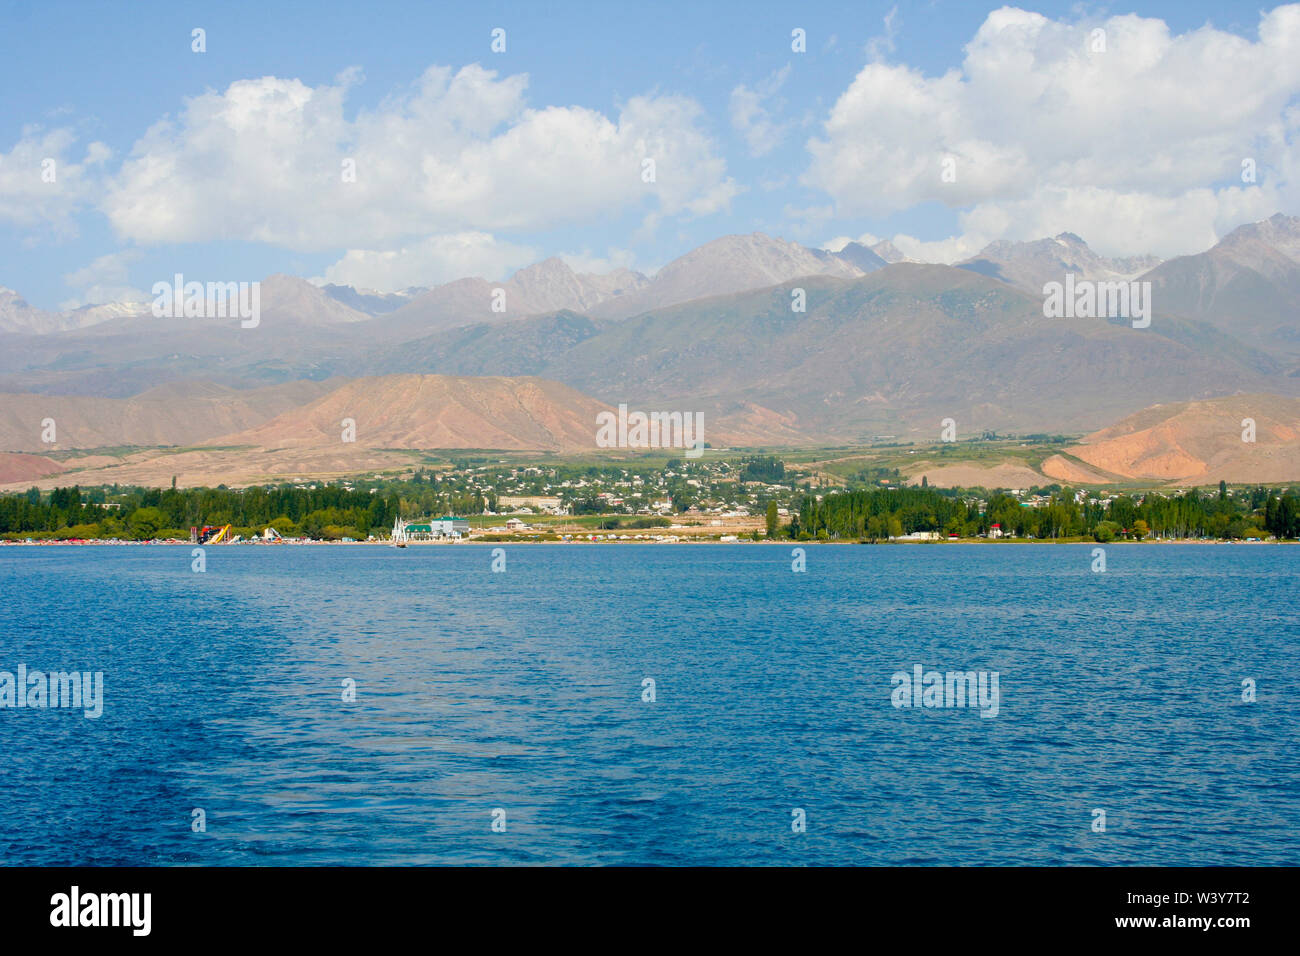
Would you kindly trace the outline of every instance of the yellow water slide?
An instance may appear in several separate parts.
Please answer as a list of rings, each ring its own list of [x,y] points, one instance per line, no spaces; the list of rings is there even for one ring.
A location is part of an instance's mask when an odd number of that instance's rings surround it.
[[[215,544],[222,543],[228,536],[232,526],[228,524],[220,529],[220,531],[209,540],[208,544]]]

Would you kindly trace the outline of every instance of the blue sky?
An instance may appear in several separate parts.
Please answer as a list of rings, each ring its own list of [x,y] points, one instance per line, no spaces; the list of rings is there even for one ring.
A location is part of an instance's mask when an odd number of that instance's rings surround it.
[[[693,246],[728,233],[761,231],[817,246],[846,237],[896,237],[911,255],[949,262],[995,238],[1025,239],[1070,228],[1107,254],[1195,252],[1237,223],[1296,208],[1300,8],[1273,10],[1263,22],[1257,5],[1187,2],[1122,7],[1038,2],[1009,12],[969,3],[506,4],[364,3],[80,3],[19,1],[0,15],[0,282],[46,308],[111,299],[179,272],[198,279],[250,279],[281,271],[377,286],[426,285],[468,273],[498,278],[535,259],[559,253],[577,267],[654,269]],[[358,158],[358,188],[335,188],[332,170],[349,154]],[[657,151],[656,183],[641,182],[639,160]],[[56,159],[57,184],[40,183],[40,160]],[[956,155],[956,183],[940,182],[941,162]],[[1107,50],[1086,50],[1092,29],[1106,30]],[[190,50],[193,27],[206,30],[206,53]],[[506,52],[491,52],[491,30],[506,29]],[[790,50],[795,27],[806,30],[807,52]],[[1258,171],[1248,183],[1237,172],[1247,157]]]

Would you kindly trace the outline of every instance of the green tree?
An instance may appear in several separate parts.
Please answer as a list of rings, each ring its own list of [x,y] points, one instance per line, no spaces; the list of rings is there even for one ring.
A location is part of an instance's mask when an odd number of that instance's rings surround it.
[[[152,507],[143,507],[132,512],[127,521],[127,528],[131,538],[135,540],[148,540],[154,538],[165,523],[166,517],[159,509]]]
[[[269,526],[283,537],[296,537],[299,532],[297,525],[289,518],[285,516],[279,516],[269,522]]]
[[[766,533],[768,538],[774,538],[778,529],[778,521],[779,519],[777,501],[769,501],[766,512]]]
[[[1113,521],[1105,520],[1098,523],[1093,530],[1093,535],[1095,540],[1100,543],[1106,543],[1114,541],[1119,531],[1121,530],[1119,525]]]

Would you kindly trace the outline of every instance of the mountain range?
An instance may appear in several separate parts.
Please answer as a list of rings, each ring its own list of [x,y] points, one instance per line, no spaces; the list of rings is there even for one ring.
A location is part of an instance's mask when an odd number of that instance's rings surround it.
[[[414,287],[395,292],[379,292],[335,284],[316,285],[281,274],[263,279],[263,307],[282,312],[303,324],[327,324],[390,317],[381,323],[386,338],[425,334],[481,321],[498,322],[567,309],[599,319],[618,319],[700,298],[753,290],[814,274],[852,279],[900,262],[914,263],[886,239],[869,246],[851,241],[833,253],[757,233],[720,237],[667,263],[651,277],[622,267],[604,274],[575,272],[563,259],[552,257],[525,268],[500,283],[470,276],[430,288]],[[1112,259],[1097,255],[1073,232],[1026,242],[999,240],[953,266],[986,275],[1038,295],[1046,282],[1059,281],[1065,273],[1100,281],[1141,278],[1159,283],[1170,296],[1163,307],[1174,314],[1211,315],[1252,303],[1238,301],[1251,295],[1289,293],[1300,261],[1300,229],[1295,218],[1278,213],[1270,219],[1237,227],[1207,252],[1163,262],[1151,255]],[[116,320],[137,320],[149,315],[148,302],[119,302],[54,312],[31,307],[17,292],[0,286],[0,333],[42,335],[73,331]]]
[[[1108,259],[1095,254],[1079,236],[1066,232],[1053,237],[1028,242],[994,241],[975,256],[959,262],[955,266],[995,278],[1039,295],[1045,283],[1063,281],[1064,274],[1073,273],[1077,278],[1099,281],[1132,280],[1157,267],[1162,260],[1154,256]]]
[[[1300,396],[1300,218],[1280,215],[1235,229],[1205,253],[1168,260],[1100,257],[1071,232],[1030,242],[996,242],[954,266],[911,262],[889,243],[850,243],[833,253],[762,235],[725,236],[692,250],[649,276],[621,268],[605,274],[577,272],[559,258],[546,259],[499,283],[473,278],[386,294],[275,274],[262,281],[262,322],[247,330],[237,320],[157,318],[131,302],[54,314],[31,308],[16,292],[0,293],[0,450],[33,453],[49,449],[31,440],[40,419],[63,418],[62,433],[81,447],[209,443],[262,428],[355,380],[384,380],[386,400],[395,408],[427,407],[429,421],[389,438],[394,444],[461,442],[463,447],[565,447],[580,434],[548,439],[511,424],[493,439],[493,422],[512,406],[499,395],[476,422],[467,411],[477,400],[469,377],[543,380],[577,391],[560,404],[590,411],[582,402],[704,412],[710,433],[737,444],[861,443],[881,434],[930,441],[949,417],[963,436],[988,431],[1090,433],[1154,405],[1205,401],[1234,394]],[[1136,329],[1125,319],[1048,319],[1043,315],[1043,285],[1069,273],[1078,279],[1150,281],[1154,306],[1150,328]],[[439,431],[438,415],[449,407],[470,434]],[[433,374],[447,384],[435,391],[420,383]]]

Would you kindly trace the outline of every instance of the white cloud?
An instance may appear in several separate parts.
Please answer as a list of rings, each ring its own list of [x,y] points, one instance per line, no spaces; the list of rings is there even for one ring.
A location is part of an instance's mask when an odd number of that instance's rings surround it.
[[[869,60],[874,61],[880,60],[895,50],[895,41],[898,30],[896,23],[899,8],[895,4],[882,19],[883,33],[870,39],[867,44],[866,51]]]
[[[933,241],[922,240],[907,234],[896,234],[888,240],[907,257],[921,262],[950,264],[975,255],[994,237],[968,231],[960,236]],[[864,233],[856,237],[837,236],[823,243],[822,248],[832,252],[839,252],[852,241],[870,247],[882,241],[883,237],[870,233]]]
[[[490,280],[501,279],[540,258],[536,249],[503,241],[481,231],[447,235],[438,235],[391,250],[350,250],[340,259],[325,270],[324,281],[361,288],[388,291],[415,286],[430,286],[466,277],[478,277]]]
[[[821,247],[826,251],[835,252],[840,252],[850,243],[855,242],[869,247],[879,242],[881,238],[871,233],[864,233],[858,237],[838,236],[824,242]]]
[[[895,235],[890,241],[904,256],[921,262],[950,264],[973,256],[991,241],[991,237],[967,233],[962,235],[934,241],[921,240],[906,234]]]
[[[572,269],[578,274],[606,274],[621,269],[636,270],[634,252],[620,248],[610,248],[604,256],[594,255],[587,251],[579,253],[562,253],[558,256]]]
[[[1128,256],[1152,253],[1165,258],[1204,251],[1230,230],[1243,223],[1264,219],[1283,208],[1277,192],[1270,188],[1235,187],[1188,189],[1175,197],[1088,187],[1044,187],[1027,198],[1011,202],[981,204],[959,216],[963,229],[980,247],[995,238],[1032,239],[1070,231],[1082,236],[1099,255]]]
[[[936,200],[959,210],[968,239],[917,246],[946,256],[983,238],[1035,238],[1069,228],[1106,255],[1152,252],[1163,255],[1200,251],[1234,224],[1300,205],[1297,146],[1300,141],[1300,110],[1291,104],[1300,91],[1300,4],[1262,14],[1255,42],[1207,26],[1175,37],[1163,21],[1130,15],[1066,23],[1010,7],[991,12],[967,47],[962,65],[934,78],[908,67],[869,62],[835,104],[820,134],[807,143],[812,159],[802,182],[829,192],[840,216],[882,216]],[[1254,157],[1260,168],[1259,184],[1243,189],[1238,177],[1244,157]],[[1105,29],[1106,52],[1091,52],[1088,44],[1093,28]],[[943,181],[943,160],[955,159],[955,182]]]
[[[692,99],[673,95],[632,97],[613,118],[581,107],[530,108],[525,101],[526,75],[504,76],[472,64],[456,72],[444,67],[430,67],[415,84],[348,120],[344,108],[348,92],[360,76],[346,72],[335,84],[311,87],[298,80],[273,77],[243,80],[188,100],[178,118],[157,122],[136,144],[102,205],[120,236],[142,242],[248,239],[308,250],[345,246],[406,254],[411,240],[432,234],[453,238],[464,233],[523,231],[597,220],[629,210],[642,210],[646,217],[703,216],[726,208],[737,189],[711,139],[701,128],[701,109]],[[655,160],[656,182],[642,182],[642,159]],[[355,160],[355,182],[343,182],[343,161]]]
[[[76,133],[68,128],[43,130],[33,126],[22,129],[19,139],[8,153],[0,153],[0,219],[25,228],[43,226],[63,235],[75,234],[74,216],[96,194],[100,176],[97,168],[111,156],[111,150],[101,142],[90,142],[80,163],[75,157],[74,148],[78,140]]]
[[[125,250],[98,257],[89,264],[63,276],[65,283],[79,293],[74,297],[59,304],[62,309],[72,309],[87,305],[94,305],[115,302],[145,302],[149,298],[140,290],[128,285],[128,265],[140,257],[138,250]]]
[[[751,89],[743,84],[737,86],[732,90],[730,98],[730,117],[733,128],[743,136],[753,156],[762,156],[774,149],[786,137],[791,124],[777,122],[773,117],[773,111],[784,105],[779,101],[766,106],[764,101],[771,100],[787,79],[792,67],[788,64]]]

